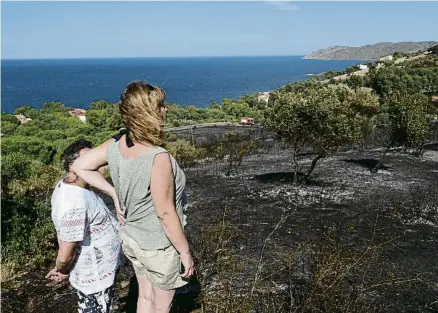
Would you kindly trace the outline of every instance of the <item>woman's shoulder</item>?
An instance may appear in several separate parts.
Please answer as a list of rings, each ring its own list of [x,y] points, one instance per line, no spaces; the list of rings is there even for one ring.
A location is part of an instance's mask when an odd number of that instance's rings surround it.
[[[180,167],[177,161],[173,155],[166,149],[163,147],[154,147],[153,158],[159,162],[170,162],[171,165],[174,173],[176,174],[180,171],[181,171]]]
[[[152,146],[153,154],[155,155],[162,154],[162,153],[166,154],[166,153],[170,155],[169,151],[163,147],[159,146],[154,146],[153,148]]]
[[[153,159],[158,160],[156,159],[160,160],[165,161],[170,159],[173,164],[174,159],[170,152],[166,149],[163,147],[154,147],[153,146],[151,155]]]
[[[108,158],[113,158],[117,155],[115,154],[116,152],[117,143],[118,141],[113,137],[112,137],[104,143],[107,153]]]

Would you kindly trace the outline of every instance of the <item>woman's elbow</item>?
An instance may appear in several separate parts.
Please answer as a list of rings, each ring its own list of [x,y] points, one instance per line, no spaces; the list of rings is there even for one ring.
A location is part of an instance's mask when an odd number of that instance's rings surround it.
[[[80,157],[71,164],[70,168],[73,172],[78,173],[88,170],[96,170],[89,165],[85,160]]]
[[[176,211],[174,210],[164,209],[166,210],[161,210],[157,211],[157,215],[160,221],[164,224],[166,224],[170,222],[173,218],[177,216]]]
[[[78,173],[82,170],[78,164],[72,163],[74,164],[70,165],[70,171],[75,172],[73,173]]]
[[[81,155],[75,160],[74,161],[70,166],[71,169],[75,171],[79,171],[85,169],[86,169],[86,160],[85,160],[83,155]]]

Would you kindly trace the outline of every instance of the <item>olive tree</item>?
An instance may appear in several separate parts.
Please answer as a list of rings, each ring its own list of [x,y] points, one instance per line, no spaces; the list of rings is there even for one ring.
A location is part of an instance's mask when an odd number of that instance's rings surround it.
[[[432,130],[431,115],[433,108],[430,104],[427,97],[421,94],[411,94],[404,92],[394,92],[387,100],[383,106],[383,114],[385,115],[386,125],[382,125],[390,130],[389,132],[385,148],[378,163],[371,171],[376,173],[381,167],[386,155],[392,147],[401,146],[407,149],[413,149],[416,156],[421,156],[424,151],[424,146],[427,142]]]
[[[380,106],[379,97],[373,92],[369,90],[363,90],[359,89],[354,92],[349,92],[345,99],[346,104],[355,112],[360,120],[360,125],[362,134],[361,135],[362,150],[365,150],[367,141],[368,141],[374,132],[376,125],[376,121],[377,117],[380,112]]]
[[[297,184],[300,167],[297,156],[306,147],[311,148],[315,156],[304,177],[307,180],[317,165],[318,161],[336,152],[341,146],[355,142],[359,139],[361,134],[360,119],[357,113],[346,101],[346,91],[339,90],[337,86],[328,87],[312,87],[298,92],[274,93],[274,105],[266,112],[265,125],[289,143],[292,150],[294,169],[294,183]]]

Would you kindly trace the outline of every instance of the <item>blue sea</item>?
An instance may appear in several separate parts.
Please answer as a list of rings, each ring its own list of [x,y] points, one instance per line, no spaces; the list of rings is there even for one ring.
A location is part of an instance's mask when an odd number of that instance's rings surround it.
[[[310,78],[306,74],[316,74],[331,70],[342,70],[349,66],[360,63],[360,61],[331,61],[302,59],[302,56],[266,56],[261,57],[208,57],[160,58],[89,59],[29,60],[1,60],[1,100],[2,110],[10,113],[16,108],[26,104],[39,109],[46,101],[59,101],[70,107],[88,108],[91,102],[102,99],[112,102],[118,102],[120,94],[128,83],[135,80],[144,80],[164,88],[167,95],[166,101],[184,106],[191,105],[206,107],[213,101],[221,102],[223,98],[237,98],[245,94],[252,94],[258,91],[270,91],[288,83]]]

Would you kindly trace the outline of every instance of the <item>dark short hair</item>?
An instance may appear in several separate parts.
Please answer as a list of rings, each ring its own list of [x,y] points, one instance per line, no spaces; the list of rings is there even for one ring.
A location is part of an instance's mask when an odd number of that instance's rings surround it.
[[[82,139],[78,139],[69,145],[64,151],[62,155],[63,161],[63,166],[66,171],[69,171],[69,165],[75,161],[79,156],[80,151],[85,148],[90,148],[90,150],[93,146],[92,142],[89,141],[81,138]]]

